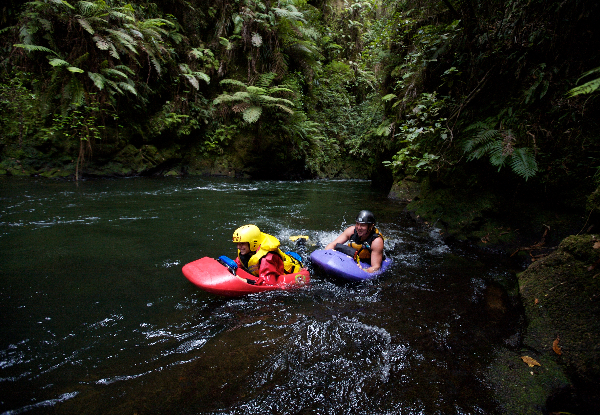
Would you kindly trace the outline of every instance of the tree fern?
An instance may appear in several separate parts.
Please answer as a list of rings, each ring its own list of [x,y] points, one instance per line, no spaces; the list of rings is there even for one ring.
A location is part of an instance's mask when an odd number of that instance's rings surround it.
[[[253,123],[257,121],[260,117],[262,113],[262,108],[259,106],[250,106],[243,111],[243,118],[245,121],[249,123]]]
[[[255,123],[263,113],[263,108],[269,108],[281,110],[289,114],[293,114],[292,108],[295,104],[288,99],[272,96],[276,94],[286,93],[293,94],[291,89],[279,86],[269,87],[270,83],[274,80],[276,74],[272,73],[268,73],[260,75],[257,84],[261,86],[247,85],[242,82],[231,79],[225,79],[220,82],[221,85],[230,85],[236,88],[243,89],[232,94],[227,93],[223,93],[213,100],[213,105],[228,104],[237,105],[241,103],[246,104],[243,114],[243,119],[250,123]],[[257,108],[261,108],[259,112]]]
[[[527,180],[532,177],[537,173],[537,164],[533,151],[529,148],[524,147],[518,148],[514,146],[516,138],[512,130],[509,129],[501,130],[490,128],[490,124],[483,122],[476,122],[465,129],[465,131],[477,130],[471,139],[467,140],[463,148],[464,152],[468,154],[468,160],[479,159],[487,155],[492,166],[498,167],[498,172],[508,162],[513,172]]]

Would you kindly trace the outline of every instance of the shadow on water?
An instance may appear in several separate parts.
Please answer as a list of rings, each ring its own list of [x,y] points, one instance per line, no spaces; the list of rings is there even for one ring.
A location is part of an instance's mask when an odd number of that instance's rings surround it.
[[[2,252],[3,286],[0,290],[2,329],[0,345],[0,413],[179,414],[331,413],[384,414],[500,414],[484,375],[497,347],[512,347],[519,330],[520,310],[510,291],[515,282],[513,272],[496,258],[446,245],[435,231],[417,226],[402,211],[403,206],[386,199],[361,181],[257,182],[225,179],[92,181],[74,189],[71,183],[2,182],[0,245]],[[308,235],[309,243],[298,249],[305,258],[337,236],[363,207],[374,211],[386,240],[386,252],[395,262],[383,277],[362,283],[342,283],[311,269],[312,283],[309,288],[224,299],[200,291],[181,276],[181,265],[203,256],[234,255],[230,235],[242,223],[256,223],[262,230],[278,237],[287,250],[295,248],[289,236]]]

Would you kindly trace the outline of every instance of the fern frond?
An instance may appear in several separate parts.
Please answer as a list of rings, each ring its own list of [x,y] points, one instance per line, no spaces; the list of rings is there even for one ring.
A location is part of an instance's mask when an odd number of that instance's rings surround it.
[[[487,123],[483,121],[478,121],[472,124],[471,124],[464,129],[465,132],[473,130],[492,129],[492,125],[490,125]]]
[[[162,37],[160,32],[159,31],[165,32],[162,34],[167,34],[167,33],[164,29],[158,28],[144,28],[140,29],[144,36],[149,37],[147,38],[155,39],[159,41],[162,41]]]
[[[169,35],[170,38],[177,44],[181,43],[183,41],[184,37],[184,36],[179,33],[172,31],[171,31]]]
[[[87,1],[79,1],[78,4],[79,10],[82,15],[87,16],[91,16],[95,15],[101,10],[102,10],[100,6],[101,3],[94,3]]]
[[[234,79],[224,79],[220,81],[220,85],[231,85],[240,87],[245,89],[246,87],[247,89],[247,85],[242,82],[239,81]]]
[[[498,172],[504,166],[507,156],[503,143],[501,141],[497,140],[488,143],[480,148],[482,155],[486,153],[489,154],[490,163],[494,166],[498,167]]]
[[[256,84],[257,86],[267,88],[273,81],[277,74],[273,72],[266,72],[268,73],[261,74]]]
[[[248,100],[250,96],[247,92],[243,91],[239,91],[232,95],[228,94],[224,94],[220,95],[216,98],[213,100],[213,104],[216,105],[223,103],[228,103],[241,101],[244,102]]]
[[[301,26],[298,28],[302,35],[311,40],[315,41],[319,40],[321,36],[319,32],[315,29],[312,27]]]
[[[49,59],[49,63],[54,67],[61,66],[68,66],[72,65],[68,62],[64,60],[57,58],[51,58],[53,59]]]
[[[74,7],[70,4],[64,0],[51,0],[51,2],[60,5],[62,5],[71,9],[74,9]]]
[[[291,107],[295,106],[293,102],[289,100],[283,98],[279,98],[273,97],[266,95],[258,95],[260,96],[256,96],[252,97],[254,98],[260,102],[267,105],[282,105],[291,106]]]
[[[109,54],[116,59],[119,59],[120,61],[120,56],[117,51],[115,45],[111,42],[108,43],[109,49]]]
[[[204,73],[205,72],[196,71],[192,73],[196,78],[203,80],[208,84],[210,83],[210,76]]]
[[[467,141],[464,146],[464,151],[467,152],[473,151],[476,147],[487,144],[500,136],[500,131],[498,130],[481,129],[478,133],[475,134],[473,138]]]
[[[104,88],[105,81],[105,77],[100,74],[92,72],[88,72],[88,75],[93,82],[96,87],[101,90]]]
[[[39,51],[44,52],[51,53],[57,56],[58,56],[58,53],[46,47],[37,45],[23,44],[15,44],[12,46],[22,48],[28,51]]]
[[[188,65],[184,63],[180,64],[179,65],[180,71],[184,74],[191,74],[192,72]]]
[[[290,114],[294,114],[294,110],[284,105],[277,103],[276,102],[275,106],[279,108],[285,112],[289,113]]]
[[[512,171],[525,179],[526,181],[537,173],[538,169],[537,163],[534,155],[531,149],[527,148],[518,148],[514,150],[510,159],[510,164]]]
[[[119,82],[118,85],[123,89],[128,91],[137,96],[137,92],[134,86],[128,83],[124,82]]]
[[[129,67],[125,65],[117,65],[113,68],[115,69],[123,72],[127,72],[131,75],[135,75],[135,71],[133,70]]]
[[[289,20],[294,21],[299,21],[303,23],[307,23],[302,12],[298,12],[296,8],[292,5],[288,5],[285,9],[275,7],[273,10],[278,17]]]
[[[151,60],[152,63],[159,76],[161,75],[162,66],[161,65],[159,61],[152,55]]]
[[[249,107],[243,111],[242,115],[244,120],[249,123],[253,123],[257,121],[260,117],[262,113],[262,108],[258,106],[251,106]]]
[[[193,76],[186,74],[182,74],[190,83],[197,91],[199,88],[199,81]]]
[[[101,50],[108,50],[110,47],[111,42],[108,40],[98,36],[94,36],[93,39],[95,42],[97,47]]]
[[[109,13],[110,16],[119,19],[121,19],[129,21],[135,21],[135,18],[129,13],[123,12],[116,10],[111,10]]]
[[[111,93],[114,94],[115,92],[120,94],[124,94],[125,93],[121,90],[116,82],[109,79],[105,78],[105,81],[111,89]]]
[[[252,95],[262,95],[266,94],[266,90],[264,88],[253,86],[247,86],[247,92],[251,94]]]
[[[133,35],[134,36],[140,39],[144,40],[144,37],[143,33],[138,30],[134,28],[129,28],[130,31]]]
[[[174,27],[175,25],[174,23],[168,20],[159,18],[155,18],[153,19],[149,19],[145,20],[141,23],[141,27],[145,28],[154,27],[154,28],[166,25],[169,26]]]
[[[113,38],[118,40],[121,44],[136,54],[138,53],[136,47],[135,40],[128,34],[120,30],[106,29],[106,31],[114,35]]]
[[[95,31],[94,30],[88,21],[82,18],[77,19],[77,20],[80,24],[86,31],[92,35],[94,35]]]
[[[105,69],[103,69],[102,72],[107,75],[116,75],[121,77],[125,79],[129,79],[129,78],[126,74],[121,71],[115,69],[109,68]]]
[[[294,91],[288,88],[282,87],[273,87],[268,90],[269,94],[273,94],[281,92],[288,93],[289,93],[292,95],[294,95]]]

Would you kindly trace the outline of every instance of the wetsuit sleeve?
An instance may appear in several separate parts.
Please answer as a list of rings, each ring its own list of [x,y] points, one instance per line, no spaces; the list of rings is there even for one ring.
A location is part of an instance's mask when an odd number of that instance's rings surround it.
[[[283,261],[280,256],[270,252],[262,258],[260,262],[259,275],[259,280],[264,281],[261,283],[272,285],[277,284],[277,276],[284,274],[284,266]]]

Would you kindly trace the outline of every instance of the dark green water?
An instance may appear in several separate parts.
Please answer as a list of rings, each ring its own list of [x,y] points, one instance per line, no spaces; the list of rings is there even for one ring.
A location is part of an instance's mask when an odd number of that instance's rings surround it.
[[[95,180],[78,183],[0,177],[0,323],[0,413],[5,414],[200,414],[493,414],[500,413],[485,376],[492,354],[514,334],[514,314],[493,304],[491,281],[507,277],[509,271],[496,260],[446,246],[435,232],[416,225],[402,212],[403,206],[372,190],[365,181],[262,182],[215,178]],[[252,223],[281,240],[285,249],[296,249],[288,237],[308,234],[312,243],[298,250],[304,258],[333,239],[352,222],[360,208],[374,211],[386,240],[386,253],[395,260],[391,270],[380,279],[360,284],[345,284],[312,272],[312,286],[297,291],[265,293],[236,299],[224,299],[200,291],[182,276],[181,266],[203,256],[236,255],[231,232],[241,224]]]

